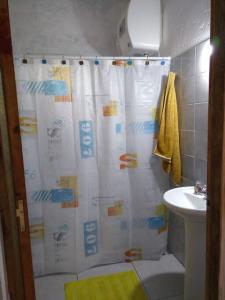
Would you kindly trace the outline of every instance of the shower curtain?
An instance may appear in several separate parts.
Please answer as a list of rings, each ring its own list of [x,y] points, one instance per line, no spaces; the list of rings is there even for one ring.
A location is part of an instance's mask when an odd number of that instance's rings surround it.
[[[169,61],[151,61],[148,66],[144,60],[124,61],[101,60],[97,62],[90,60],[83,60],[83,64],[75,60],[66,60],[63,65],[60,60],[52,59],[45,61],[34,59],[24,63],[18,58],[15,63],[21,133],[28,205],[34,276],[56,273],[73,273],[82,271],[94,265],[141,259],[159,259],[166,249],[167,237],[167,212],[162,203],[163,192],[168,188],[168,177],[162,173],[160,160],[152,155],[158,128],[157,109],[164,80],[169,72]]]

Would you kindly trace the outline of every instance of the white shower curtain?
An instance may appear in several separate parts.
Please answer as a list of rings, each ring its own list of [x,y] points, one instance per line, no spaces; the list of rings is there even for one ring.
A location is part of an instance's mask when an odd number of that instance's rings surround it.
[[[160,160],[152,155],[158,128],[157,117],[157,109],[164,80],[169,72],[169,61],[153,61],[147,66],[143,60],[136,60],[129,64],[122,60],[113,65],[111,60],[100,60],[98,64],[85,59],[82,66],[77,60],[70,60],[63,64],[58,60],[49,59],[47,64],[35,59],[25,64],[18,58],[15,63],[22,142],[27,193],[34,274],[38,276],[46,274],[64,272],[69,273],[79,272],[95,265],[140,259],[158,259],[166,249],[167,237],[167,214],[162,202],[162,194],[168,187],[168,177],[162,173]]]

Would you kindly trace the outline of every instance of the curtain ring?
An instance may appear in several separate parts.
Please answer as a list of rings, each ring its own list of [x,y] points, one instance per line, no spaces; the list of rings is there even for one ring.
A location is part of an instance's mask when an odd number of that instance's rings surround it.
[[[99,61],[96,55],[95,64],[95,65],[99,65]]]
[[[112,65],[116,66],[115,65],[117,64],[114,56],[113,58]]]
[[[133,63],[129,55],[127,62],[128,65],[132,65]]]
[[[61,62],[64,66],[66,63],[66,61],[64,56],[62,56],[62,61]]]
[[[66,60],[64,56],[62,56],[62,59],[61,64],[64,65],[66,64]]]
[[[47,64],[47,60],[44,55],[42,59],[42,64]]]
[[[84,60],[83,62],[82,56],[80,56],[79,65],[84,65]]]
[[[25,55],[24,56],[23,60],[22,58],[22,63],[25,64],[29,63],[28,62],[28,61]]]

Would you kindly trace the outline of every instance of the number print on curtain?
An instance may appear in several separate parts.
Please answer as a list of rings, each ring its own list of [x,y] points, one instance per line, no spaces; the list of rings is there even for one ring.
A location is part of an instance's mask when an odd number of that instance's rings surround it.
[[[72,64],[61,65],[59,60],[51,64],[41,64],[37,59],[31,64],[16,63],[16,75],[24,164],[28,204],[34,275],[38,276],[51,273],[70,272],[80,272],[95,265],[140,259],[158,259],[166,249],[167,239],[167,212],[162,203],[162,196],[167,187],[168,177],[161,172],[161,163],[152,154],[158,129],[157,111],[164,78],[170,69],[168,61],[163,65],[156,61],[146,66],[143,61],[135,61],[130,64],[123,60],[113,64],[111,60],[101,62],[97,65],[87,59],[82,66],[76,61]]]
[[[91,221],[84,223],[84,232],[85,256],[88,256],[93,255],[97,253],[97,221]]]
[[[80,133],[80,142],[81,154],[81,158],[85,159],[86,158],[93,157],[94,153],[93,144],[93,130],[92,121],[80,121],[79,125]]]

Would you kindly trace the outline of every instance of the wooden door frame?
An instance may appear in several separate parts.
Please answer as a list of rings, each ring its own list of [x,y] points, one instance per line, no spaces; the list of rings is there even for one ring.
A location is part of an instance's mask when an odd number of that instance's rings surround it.
[[[0,61],[3,83],[5,114],[3,111],[3,121],[0,126],[5,129],[1,130],[0,141],[0,188],[1,198],[0,209],[3,216],[4,237],[9,289],[11,300],[35,300],[32,270],[28,217],[24,176],[23,163],[18,114],[14,71],[13,66],[13,57],[11,44],[10,27],[7,0],[0,0]],[[225,0],[211,0],[211,42],[214,46],[214,51],[211,58],[209,98],[208,137],[208,202],[207,225],[207,255],[206,278],[206,300],[225,300]],[[26,230],[21,234],[17,229],[16,210],[16,206],[19,200],[23,200],[25,211]],[[9,143],[5,143],[8,139]]]
[[[0,208],[1,212],[6,263],[10,300],[35,300],[31,250],[29,232],[29,227],[26,194],[21,141],[16,90],[14,69],[9,16],[8,4],[8,0],[0,0],[0,66],[2,79],[3,93],[4,98],[1,104],[1,121],[0,144],[0,191],[1,197]],[[19,201],[22,201],[24,210],[25,230],[21,231],[21,224],[16,216],[16,211]]]
[[[211,43],[213,46],[213,52],[211,57],[210,68],[209,101],[208,130],[208,202],[207,225],[207,242],[206,277],[206,300],[225,300],[225,0],[211,0]]]

